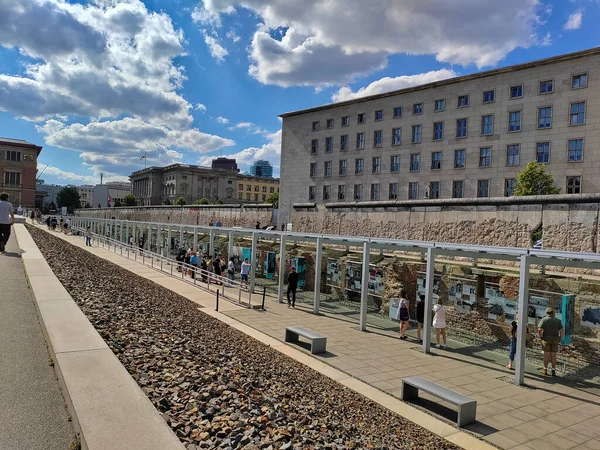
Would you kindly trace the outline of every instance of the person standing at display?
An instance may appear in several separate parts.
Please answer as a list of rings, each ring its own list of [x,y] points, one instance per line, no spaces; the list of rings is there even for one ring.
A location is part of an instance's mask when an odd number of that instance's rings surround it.
[[[447,348],[446,333],[446,321],[445,319],[446,315],[447,307],[440,303],[439,303],[434,306],[433,310],[434,314],[433,323],[436,333],[436,341],[437,343],[436,348]],[[442,334],[443,344],[440,344],[440,336]],[[441,298],[439,301],[441,302]]]
[[[543,375],[547,375],[547,369],[550,362],[552,363],[552,377],[556,376],[556,368],[558,347],[561,339],[563,337],[564,329],[561,321],[554,317],[555,313],[553,308],[546,308],[546,316],[538,323],[538,335],[542,340],[544,355],[544,366],[541,372]]]
[[[400,339],[404,340],[408,339],[406,338],[405,333],[409,326],[409,322],[410,318],[408,308],[407,294],[405,290],[401,290],[400,295],[400,299],[398,311],[397,315],[397,319],[400,323],[399,328],[400,335]]]
[[[291,307],[295,308],[296,295],[298,283],[299,278],[294,265],[290,267],[291,272],[288,276],[288,287],[287,292],[288,308]]]
[[[425,297],[422,293],[419,297],[420,301],[417,303],[416,308],[417,330],[417,338],[420,344],[423,342],[421,336],[424,320]]]
[[[510,339],[510,347],[509,362],[507,366],[505,366],[509,369],[514,369],[513,365],[516,353],[517,339],[517,320],[511,322]]]

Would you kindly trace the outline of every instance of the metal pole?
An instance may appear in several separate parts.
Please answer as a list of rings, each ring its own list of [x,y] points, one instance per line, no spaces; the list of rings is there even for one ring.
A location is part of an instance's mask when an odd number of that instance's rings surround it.
[[[215,252],[214,245],[214,241],[215,233],[213,229],[211,229],[209,233],[209,254],[211,257],[214,256]]]
[[[286,234],[281,234],[280,249],[279,273],[278,286],[278,302],[283,303],[285,276],[286,247]]]
[[[266,291],[266,287],[267,286],[263,287],[262,305],[262,308],[261,308],[264,312],[265,308],[265,303]]]
[[[520,272],[519,295],[518,303],[518,321],[519,325],[517,329],[517,345],[515,359],[515,385],[524,385],[526,346],[526,336],[528,317],[529,281],[530,255],[521,255]]]
[[[316,252],[315,271],[314,284],[315,282],[314,291],[314,296],[313,313],[318,315],[320,306],[320,291],[322,266],[322,245],[321,238],[317,238],[316,245]]]
[[[217,289],[216,294],[216,306],[215,311],[218,311],[219,303],[219,292]]]
[[[198,231],[196,227],[194,227],[193,232],[193,250],[196,251],[198,250]]]
[[[255,275],[257,264],[256,266],[257,256],[257,244],[258,236],[254,231],[252,234],[252,242],[251,259],[250,264],[251,262],[250,275],[250,281],[249,292],[253,293],[255,285]]]
[[[185,248],[183,247],[184,239],[184,235],[183,226],[180,226],[179,241],[179,248]]]
[[[233,231],[230,230],[228,234],[228,259],[230,260],[233,255],[234,241],[233,235]]]
[[[363,242],[363,260],[362,265],[361,288],[361,301],[360,308],[359,331],[366,331],[367,321],[367,312],[368,290],[369,273],[370,251],[370,246],[369,242]]]
[[[429,353],[430,349],[432,316],[433,300],[433,291],[435,271],[435,253],[434,249],[430,248],[427,251],[426,285],[425,292],[424,321],[422,333],[423,341],[423,353]]]
[[[167,255],[165,256],[169,257],[171,253],[171,244],[172,240],[171,231],[171,224],[167,225]]]

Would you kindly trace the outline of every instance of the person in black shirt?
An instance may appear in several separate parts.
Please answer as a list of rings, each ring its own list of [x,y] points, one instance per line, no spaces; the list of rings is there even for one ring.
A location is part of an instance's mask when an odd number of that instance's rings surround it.
[[[222,274],[222,264],[220,258],[216,256],[213,260],[213,269],[216,276],[219,277],[216,282],[218,285],[221,281],[220,278]]]
[[[298,275],[294,266],[289,267],[291,271],[288,277],[288,287],[287,291],[288,307],[295,307],[296,295],[297,288],[298,282]],[[290,298],[290,294],[292,294],[291,299]]]
[[[421,332],[423,327],[424,319],[425,297],[422,293],[419,297],[420,299],[416,306],[416,316],[418,325],[417,330],[417,336],[419,343],[422,343]]]

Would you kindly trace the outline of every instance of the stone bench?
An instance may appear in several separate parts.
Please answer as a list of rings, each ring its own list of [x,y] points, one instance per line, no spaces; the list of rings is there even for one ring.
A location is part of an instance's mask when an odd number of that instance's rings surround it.
[[[301,327],[287,327],[285,335],[285,342],[298,342],[300,336],[307,338],[311,341],[311,353],[314,354],[324,353],[326,351],[326,347],[327,337],[311,331]]]
[[[418,398],[419,389],[458,407],[458,413],[457,426],[462,427],[476,421],[476,413],[477,401],[466,396],[434,383],[417,376],[404,378],[402,381],[401,396],[402,400],[409,400]]]

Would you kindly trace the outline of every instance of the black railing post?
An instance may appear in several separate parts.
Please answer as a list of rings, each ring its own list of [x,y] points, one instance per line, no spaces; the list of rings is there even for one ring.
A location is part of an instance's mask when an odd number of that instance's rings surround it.
[[[261,308],[264,312],[265,308],[265,303],[266,291],[266,287],[267,286],[263,287],[262,304],[262,308]]]
[[[218,311],[219,303],[219,292],[217,289],[216,294],[216,306],[215,311]]]

